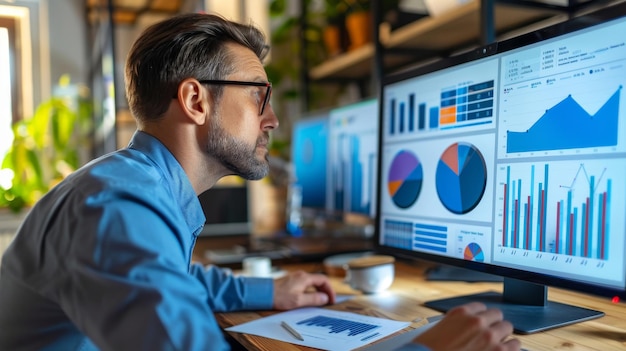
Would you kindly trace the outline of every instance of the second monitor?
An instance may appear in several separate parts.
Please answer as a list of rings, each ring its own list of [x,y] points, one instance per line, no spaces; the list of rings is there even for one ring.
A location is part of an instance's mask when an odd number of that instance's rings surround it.
[[[377,99],[369,99],[330,110],[329,120],[328,151],[326,198],[326,208],[330,211],[337,213],[348,213],[361,214],[370,218],[375,218],[376,199],[378,132],[378,104]]]

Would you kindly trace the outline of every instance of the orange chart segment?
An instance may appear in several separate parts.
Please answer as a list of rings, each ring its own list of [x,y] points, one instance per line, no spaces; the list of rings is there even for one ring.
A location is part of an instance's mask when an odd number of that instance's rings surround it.
[[[395,195],[402,185],[403,184],[402,180],[391,181],[391,179],[388,184],[388,186],[389,192],[392,197],[395,196]]]

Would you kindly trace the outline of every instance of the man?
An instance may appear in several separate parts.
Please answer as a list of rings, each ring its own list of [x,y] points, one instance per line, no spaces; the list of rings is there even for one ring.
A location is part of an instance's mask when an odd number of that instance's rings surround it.
[[[235,174],[250,180],[260,179],[268,173],[267,148],[270,131],[278,126],[278,121],[269,103],[271,88],[262,64],[267,48],[262,34],[255,28],[234,23],[213,15],[187,14],[172,18],[148,28],[135,43],[128,56],[125,74],[127,99],[138,128],[128,147],[93,161],[71,175],[51,191],[32,209],[3,258],[0,275],[0,350],[225,350],[229,348],[213,316],[214,312],[254,309],[272,309],[283,310],[334,303],[335,294],[324,275],[295,272],[277,280],[256,278],[234,277],[215,267],[205,268],[191,262],[193,246],[205,220],[197,195],[209,189],[223,176]],[[510,333],[510,327],[496,311],[488,311],[481,305],[469,305],[458,309],[424,336],[424,345],[434,350],[453,350],[447,346],[470,345],[515,349],[516,341],[501,344]],[[438,337],[441,333],[466,335],[465,339],[453,338],[456,344]],[[467,328],[467,333],[458,333],[459,328]]]

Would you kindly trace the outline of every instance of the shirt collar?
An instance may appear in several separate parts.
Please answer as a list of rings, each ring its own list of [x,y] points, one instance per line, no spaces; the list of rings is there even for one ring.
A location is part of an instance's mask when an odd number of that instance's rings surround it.
[[[202,228],[206,220],[205,216],[197,196],[187,175],[178,161],[165,145],[155,137],[141,131],[136,131],[129,143],[127,148],[139,151],[144,154],[158,167],[160,172],[167,182],[171,189],[173,196],[173,200],[177,201],[181,209],[186,222],[190,230],[194,235],[198,235]]]

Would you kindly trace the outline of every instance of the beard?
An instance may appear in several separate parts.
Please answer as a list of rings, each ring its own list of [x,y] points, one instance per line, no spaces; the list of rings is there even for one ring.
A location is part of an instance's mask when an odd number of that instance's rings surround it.
[[[257,145],[260,143],[267,143],[270,134],[266,132],[263,135],[258,137],[254,145],[250,145],[245,142],[230,135],[218,124],[216,116],[210,120],[210,130],[206,150],[208,154],[216,159],[235,174],[247,180],[259,180],[266,176],[269,172],[268,152],[260,160],[257,155]]]

